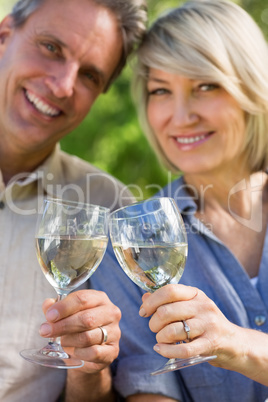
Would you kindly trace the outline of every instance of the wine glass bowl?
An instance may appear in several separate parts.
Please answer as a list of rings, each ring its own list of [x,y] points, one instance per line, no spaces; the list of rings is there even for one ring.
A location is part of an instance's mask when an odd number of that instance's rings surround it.
[[[178,283],[184,271],[188,250],[187,236],[183,220],[176,204],[172,198],[164,197],[148,199],[147,200],[124,207],[115,211],[110,215],[109,228],[112,245],[119,264],[132,281],[144,290],[152,293],[158,289],[168,284],[174,283]],[[217,356],[198,356],[187,359],[169,359],[165,365],[150,374],[154,375],[176,370],[210,360]]]
[[[79,204],[65,201],[61,202],[53,200],[45,200],[46,207],[40,223],[37,223],[36,244],[37,257],[42,270],[50,284],[54,287],[58,294],[66,294],[78,287],[88,279],[96,270],[103,256],[107,246],[108,241],[107,230],[108,232],[107,209],[102,207],[88,204]]]
[[[105,253],[108,241],[108,219],[109,209],[100,206],[53,199],[45,199],[42,214],[39,215],[36,227],[36,236],[35,240],[37,256],[41,268],[46,278],[56,291],[58,296],[58,300],[61,300],[71,292],[85,282],[95,271],[99,265]],[[66,368],[73,368],[83,366],[84,362],[68,355],[61,347],[60,338],[50,339],[46,346],[40,350],[33,349],[20,351],[21,356],[27,360],[47,367]]]
[[[187,255],[187,238],[183,222],[176,205],[167,198],[161,198],[152,200],[142,203],[137,203],[118,210],[111,214],[110,221],[110,236],[115,254],[122,268],[132,281],[145,290],[151,292],[169,283],[177,283],[182,275],[186,261]]]

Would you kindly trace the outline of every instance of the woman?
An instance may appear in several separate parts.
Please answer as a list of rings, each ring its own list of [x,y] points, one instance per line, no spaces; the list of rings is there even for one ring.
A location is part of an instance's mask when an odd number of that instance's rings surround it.
[[[144,298],[139,315],[150,317],[150,329],[157,334],[156,351],[163,356],[184,358],[198,354],[217,355],[217,360],[175,372],[180,394],[172,397],[185,401],[233,401],[254,402],[268,400],[268,322],[268,182],[267,178],[268,158],[268,61],[267,45],[261,32],[248,14],[234,3],[223,0],[200,0],[189,2],[158,19],[151,28],[138,52],[138,65],[134,84],[136,101],[141,123],[161,161],[175,173],[183,172],[183,176],[165,188],[157,195],[173,197],[180,208],[188,234],[189,255],[180,285],[169,285]],[[154,396],[131,396],[129,401],[156,400]],[[123,311],[123,327],[129,319]],[[165,374],[157,377],[158,381],[164,381]],[[177,343],[188,338],[191,342]],[[139,342],[147,342],[144,336]],[[121,348],[124,354],[125,348],[123,342]],[[153,392],[149,385],[147,393]]]

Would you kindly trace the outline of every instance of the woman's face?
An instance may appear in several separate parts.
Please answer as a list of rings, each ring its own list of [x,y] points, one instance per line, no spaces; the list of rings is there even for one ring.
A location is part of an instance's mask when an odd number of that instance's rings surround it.
[[[245,140],[245,114],[234,98],[218,85],[213,83],[190,79],[186,77],[151,68],[147,86],[149,96],[147,109],[148,121],[164,153],[170,162],[186,174],[200,174],[224,169],[241,165],[243,157],[242,152]]]

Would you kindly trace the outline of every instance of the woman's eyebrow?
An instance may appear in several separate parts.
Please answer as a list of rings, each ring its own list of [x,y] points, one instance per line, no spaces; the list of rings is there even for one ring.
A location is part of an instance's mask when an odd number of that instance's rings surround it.
[[[152,76],[149,75],[148,78],[147,82],[148,81],[153,81],[159,83],[166,83],[167,81],[163,79],[162,79]]]

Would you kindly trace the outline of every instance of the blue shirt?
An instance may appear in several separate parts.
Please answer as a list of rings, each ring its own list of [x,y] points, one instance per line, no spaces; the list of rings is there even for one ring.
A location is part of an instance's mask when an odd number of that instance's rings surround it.
[[[142,290],[137,287],[125,274],[116,261],[110,244],[106,256],[102,264],[94,274],[91,279],[93,286],[105,290],[113,302],[120,307],[122,314],[121,326],[122,334],[119,357],[114,364],[114,386],[124,397],[137,393],[156,393],[171,397],[177,400],[188,402],[235,402],[239,400],[245,402],[264,402],[268,397],[268,388],[249,379],[238,373],[215,367],[204,363],[174,372],[150,377],[150,372],[160,367],[167,359],[163,358],[153,351],[153,346],[156,342],[155,335],[149,330],[148,319],[139,317],[138,313],[141,303]],[[184,181],[181,177],[163,189],[157,196],[164,196],[173,197],[177,203],[184,219],[187,232],[189,248],[186,266],[180,283],[197,287],[202,290],[212,299],[227,318],[232,322],[240,326],[268,332],[268,229],[267,229],[257,285],[254,287],[249,277],[237,259],[225,245],[206,227],[194,216],[197,206],[186,190]]]

